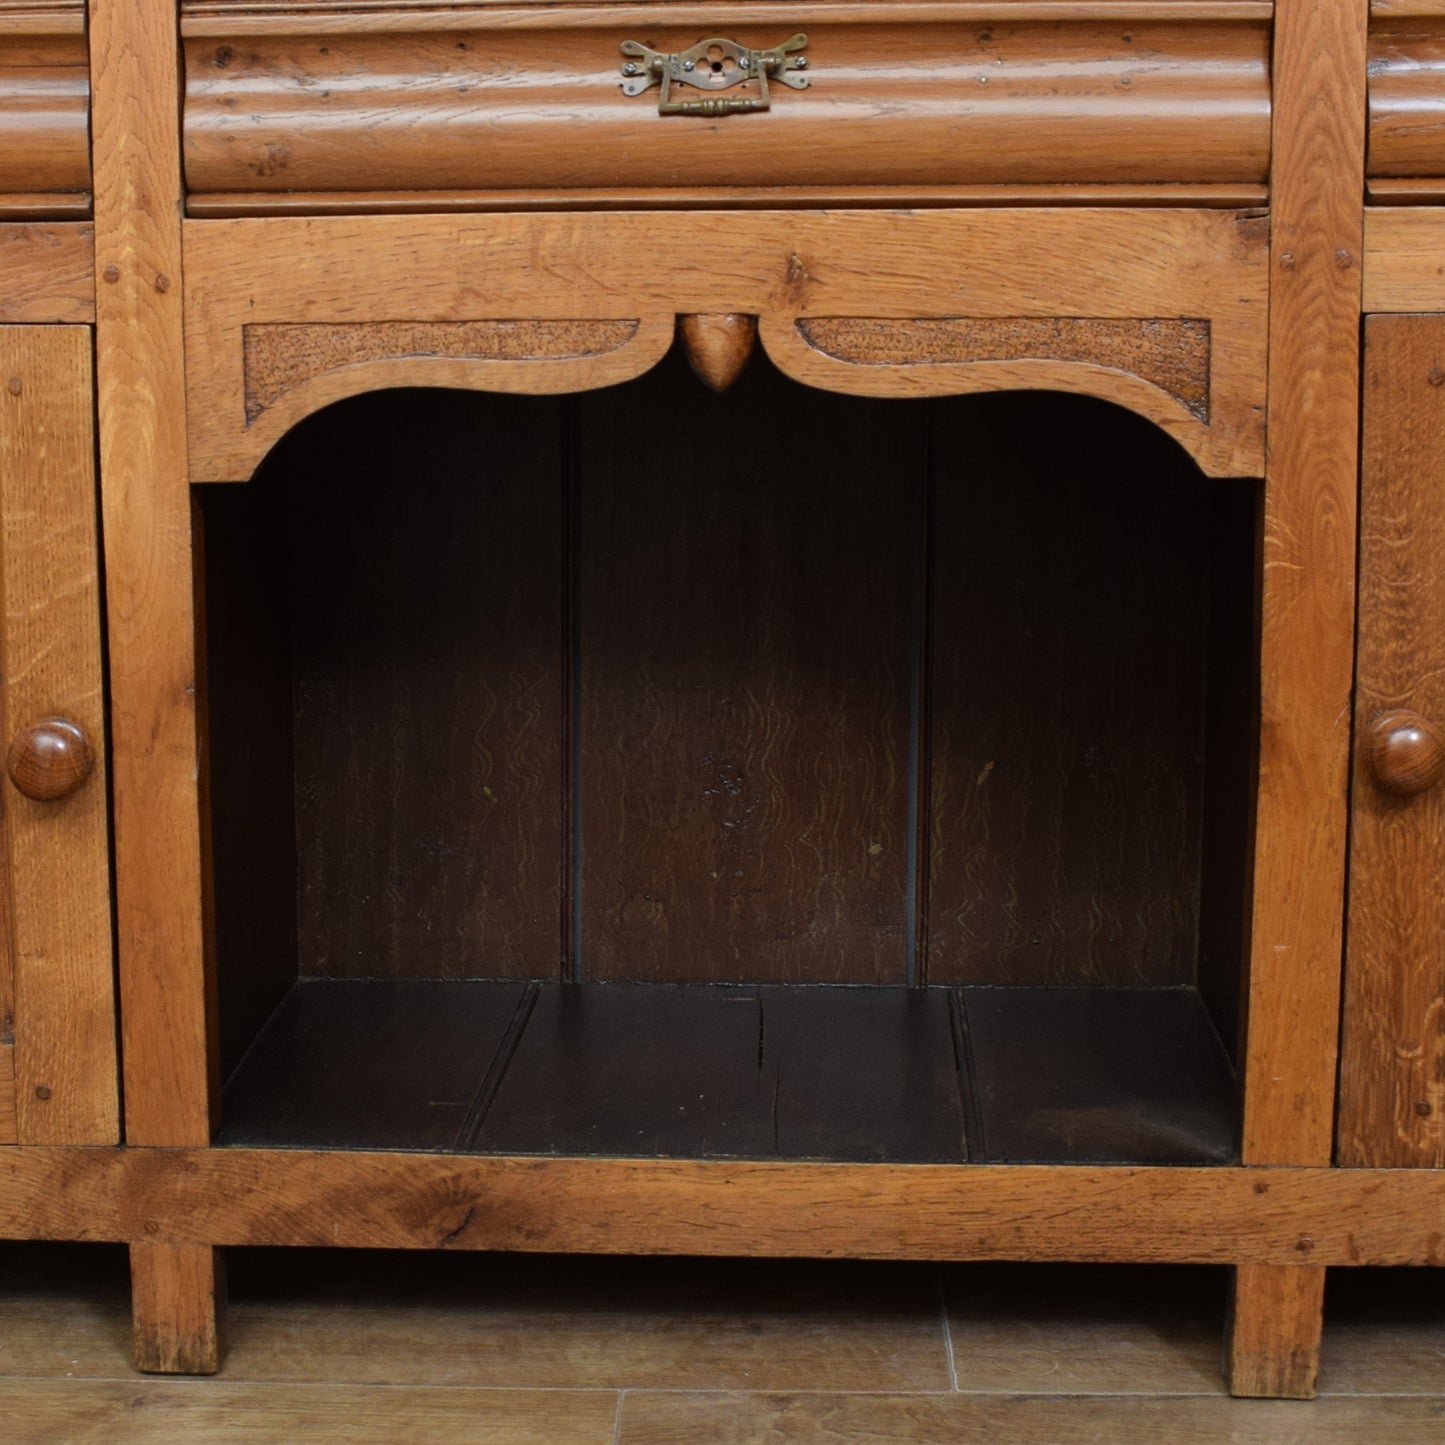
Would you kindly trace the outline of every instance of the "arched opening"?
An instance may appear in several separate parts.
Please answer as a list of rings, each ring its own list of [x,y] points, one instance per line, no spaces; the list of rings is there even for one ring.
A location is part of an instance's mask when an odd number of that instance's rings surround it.
[[[221,1142],[516,1152],[871,1159],[1200,1162],[1233,1158],[1255,730],[1256,484],[1209,479],[1155,427],[1102,401],[1047,392],[879,402],[809,391],[758,359],[730,393],[711,397],[675,354],[654,372],[612,390],[556,399],[402,390],[343,401],[298,426],[247,485],[198,488],[204,535],[209,766],[225,1113]]]

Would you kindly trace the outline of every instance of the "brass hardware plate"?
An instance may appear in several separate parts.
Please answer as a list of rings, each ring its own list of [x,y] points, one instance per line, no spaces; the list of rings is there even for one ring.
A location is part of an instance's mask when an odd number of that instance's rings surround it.
[[[655,51],[637,41],[622,42],[621,51],[628,59],[622,66],[622,89],[627,96],[637,96],[654,86],[661,86],[658,114],[711,117],[770,110],[769,79],[800,90],[809,86],[807,55],[800,54],[807,46],[807,35],[799,34],[771,49],[748,49],[731,40],[719,38],[702,40],[686,51],[669,54]],[[738,97],[711,95],[696,100],[673,100],[673,85],[717,92],[751,81],[758,82],[757,95]]]

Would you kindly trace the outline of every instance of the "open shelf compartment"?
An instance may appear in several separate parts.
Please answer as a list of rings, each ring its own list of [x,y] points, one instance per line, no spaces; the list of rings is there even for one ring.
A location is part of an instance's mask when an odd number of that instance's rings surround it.
[[[638,382],[575,398],[394,391],[335,405],[295,429],[247,484],[200,487],[210,812],[224,1112],[218,1143],[272,1147],[872,1161],[1214,1163],[1236,1158],[1236,1086],[1253,794],[1257,485],[1208,479],[1149,423],[1088,398],[1038,393],[882,403],[805,390],[758,360],[729,394],[708,396],[675,356]]]

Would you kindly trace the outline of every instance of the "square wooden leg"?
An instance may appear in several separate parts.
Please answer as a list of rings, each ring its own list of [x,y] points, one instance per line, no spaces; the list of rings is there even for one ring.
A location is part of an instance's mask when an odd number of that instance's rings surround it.
[[[140,1370],[153,1373],[212,1374],[219,1370],[222,1354],[222,1329],[225,1304],[224,1268],[219,1250],[207,1246],[140,1243],[130,1247],[136,1365]]]
[[[1315,1396],[1322,1329],[1325,1268],[1313,1266],[1252,1265],[1236,1267],[1226,1348],[1226,1374],[1231,1392],[1234,1396],[1309,1399]]]

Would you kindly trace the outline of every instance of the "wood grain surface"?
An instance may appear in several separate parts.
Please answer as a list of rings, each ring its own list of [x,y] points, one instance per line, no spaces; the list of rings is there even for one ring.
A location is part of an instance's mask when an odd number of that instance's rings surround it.
[[[305,414],[344,396],[389,385],[439,385],[528,392],[585,390],[645,373],[670,346],[677,314],[733,312],[760,316],[760,341],[781,369],[809,385],[859,394],[924,395],[1000,387],[1046,386],[1088,391],[1139,410],[1177,439],[1211,476],[1257,476],[1262,473],[1267,224],[1255,214],[1096,209],[923,211],[902,217],[875,212],[538,215],[283,219],[188,222],[188,380],[195,480],[243,480],[275,442]],[[1123,371],[1039,360],[975,367],[967,379],[940,365],[854,366],[828,358],[804,343],[794,323],[805,317],[1197,317],[1210,325],[1209,426],[1161,389]],[[437,322],[506,317],[640,319],[638,337],[628,348],[580,362],[469,362],[422,357],[347,367],[287,392],[248,427],[245,414],[244,327],[275,323]]]
[[[223,1266],[219,1252],[205,1245],[191,1244],[177,1245],[145,1241],[130,1246],[135,1365],[141,1371],[159,1373],[214,1374],[220,1367],[223,1347],[225,1294]]]
[[[994,320],[951,318],[891,320],[875,318],[819,317],[800,319],[796,327],[808,344],[826,355],[859,366],[952,366],[1025,361],[1079,363],[1128,372],[1168,393],[1199,420],[1208,423],[1210,340],[1208,321],[1197,319],[1002,318]]]
[[[266,325],[245,327],[246,418],[249,425],[285,391],[329,372],[397,358],[430,358],[487,362],[575,360],[600,356],[624,347],[637,336],[638,322],[626,320],[496,320],[473,322]]]
[[[541,11],[534,5],[499,3],[495,0],[457,0],[443,12],[435,11],[435,0],[181,0],[181,31],[188,36],[226,35],[240,16],[251,17],[258,33],[283,35],[305,33],[358,34],[377,32],[608,28],[620,23],[647,25],[657,23],[659,11],[680,24],[716,26],[717,14],[706,0],[631,0],[618,4],[599,4],[594,0],[570,0],[565,8]],[[1179,23],[1199,20],[1268,22],[1272,0],[1001,0],[1010,18],[1031,21],[1134,21],[1147,18]],[[890,12],[909,22],[931,17],[966,23],[998,20],[1000,0],[887,0]],[[809,0],[809,14],[830,22],[845,23],[877,18],[877,0]],[[728,13],[740,23],[752,24],[777,14],[776,0],[739,0]],[[1399,0],[1408,9],[1428,8],[1429,0]],[[1377,9],[1395,0],[1375,0]]]
[[[531,1158],[253,1150],[47,1149],[0,1149],[0,1231],[6,1239],[151,1240],[158,1244],[273,1245],[367,1248],[448,1248],[534,1252],[1147,1262],[1299,1265],[1442,1264],[1445,1173],[1427,1170],[911,1165]]]
[[[0,1042],[0,1144],[13,1145],[19,1143],[15,1091],[14,1046],[11,1041]]]
[[[1441,139],[1441,124],[1445,117],[1445,13],[1413,15],[1373,12],[1369,46],[1369,90],[1368,173],[1372,197],[1381,198],[1374,183],[1383,180],[1409,180],[1416,200],[1445,198],[1445,143]]]
[[[0,222],[0,323],[85,323],[95,320],[94,229],[89,224],[58,222]]]
[[[1330,1159],[1338,1040],[1350,714],[1353,666],[1362,223],[1365,9],[1351,0],[1280,0],[1276,7],[1275,58],[1276,109],[1269,382],[1270,441],[1264,505],[1260,742],[1246,1061],[1244,1159],[1250,1163],[1324,1163]]]
[[[930,186],[737,186],[720,193],[717,188],[676,186],[664,191],[635,186],[535,190],[336,192],[317,191],[189,193],[186,204],[188,216],[196,218],[242,218],[255,215],[294,216],[441,214],[508,211],[591,212],[645,208],[660,211],[714,211],[723,199],[732,209],[827,209],[961,207],[1212,207],[1226,209],[1261,208],[1269,201],[1266,184],[1126,184],[1094,185],[1062,183]]]
[[[30,215],[43,208],[83,214],[90,201],[89,104],[89,74],[85,40],[83,0],[70,0],[62,5],[28,5],[0,10],[0,218],[15,214]]]
[[[725,397],[710,397],[677,357],[627,395],[583,398],[580,420],[578,610],[580,664],[580,956],[586,978],[905,983],[908,976],[910,670],[925,437],[920,410],[846,401],[795,386],[757,363]],[[657,417],[678,418],[653,457],[647,440]]]
[[[997,1398],[970,1393],[936,1396],[801,1394],[757,1395],[629,1392],[623,1403],[620,1445],[685,1445],[704,1437],[715,1445],[815,1445],[870,1445],[884,1439],[913,1445],[952,1445],[959,1440],[986,1439],[993,1445],[1036,1445],[1040,1441],[1070,1440],[1075,1445],[1148,1445],[1164,1437],[1181,1445],[1209,1445],[1226,1438],[1234,1445],[1273,1445],[1301,1429],[1317,1445],[1352,1445],[1365,1437],[1389,1445],[1407,1445],[1438,1427],[1439,1405],[1434,1400],[1340,1400],[1301,1423],[1298,1405],[1209,1399]]]
[[[119,1116],[110,890],[110,872],[92,399],[91,337],[86,327],[0,327],[0,519],[3,523],[3,615],[0,619],[0,652],[4,656],[3,737],[5,744],[42,719],[59,715],[80,726],[93,745],[93,772],[70,797],[38,802],[7,782],[4,803],[14,974],[16,1111],[20,1138],[29,1143],[105,1144],[118,1140]]]
[[[1365,766],[1356,767],[1353,784],[1349,920],[1338,1149],[1340,1163],[1388,1166],[1445,1166],[1445,903],[1440,894],[1445,868],[1445,799],[1437,788],[1409,797],[1386,792]],[[1362,748],[1373,718],[1406,706],[1429,720],[1445,720],[1445,516],[1431,484],[1445,458],[1445,317],[1424,315],[1371,317],[1366,328],[1364,449],[1361,512],[1360,622],[1355,720]]]
[[[1251,1264],[1236,1268],[1226,1350],[1226,1373],[1231,1393],[1236,1396],[1299,1399],[1315,1397],[1319,1367],[1326,1270],[1314,1265],[1290,1266]]]
[[[1210,489],[1185,456],[1152,427],[1088,399],[985,397],[937,407],[932,452],[934,511],[929,669],[927,978],[932,982],[1180,984],[1193,981],[1199,924]]]
[[[1125,24],[1082,10],[1071,20],[990,15],[988,24],[925,19],[888,6],[860,10],[844,24],[808,7],[808,89],[771,85],[771,113],[703,123],[657,113],[657,91],[623,95],[619,43],[631,35],[625,13],[611,24],[498,29],[477,9],[478,34],[453,29],[269,34],[255,23],[186,43],[185,159],[188,187],[200,192],[467,190],[567,187],[1017,183],[1261,183],[1268,174],[1270,113],[1267,25],[1255,20],[1216,21],[1206,7],[1186,21],[1158,19],[1139,6]],[[798,12],[781,6],[727,19],[723,32],[745,46],[772,47],[799,29]],[[657,6],[645,12],[645,42],[662,53],[684,51],[720,26],[715,12],[700,33],[687,16]]]
[[[122,1009],[126,1137],[132,1144],[205,1144],[218,1094],[218,1057],[207,999],[208,942],[203,915],[202,773],[198,733],[191,500],[187,485],[178,118],[170,99],[178,93],[174,6],[167,0],[132,0],[122,7],[96,0],[90,10],[97,243],[97,377],[110,674],[117,935]]]
[[[1445,309],[1445,210],[1423,206],[1393,208],[1368,208],[1365,213],[1366,260],[1362,308],[1368,313],[1402,313]]]

